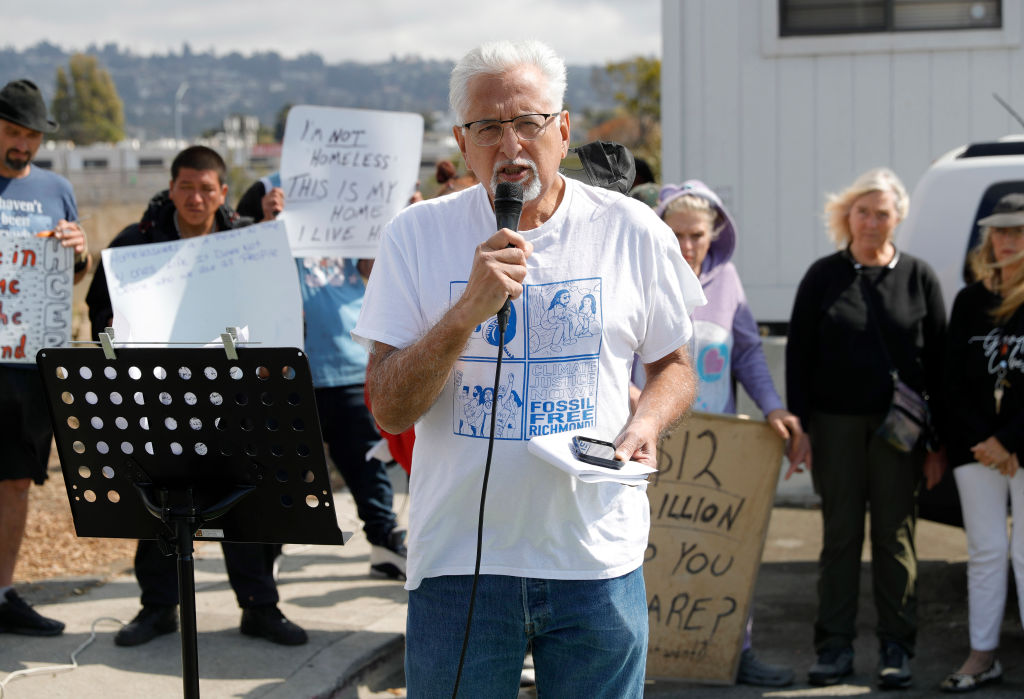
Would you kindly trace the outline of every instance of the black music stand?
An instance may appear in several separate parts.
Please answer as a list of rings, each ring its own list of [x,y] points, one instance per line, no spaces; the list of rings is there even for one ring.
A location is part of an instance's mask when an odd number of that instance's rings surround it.
[[[78,536],[161,540],[172,544],[178,559],[184,697],[199,698],[193,540],[273,543],[344,544],[351,535],[338,529],[307,356],[296,348],[236,348],[231,335],[224,335],[225,347],[152,348],[114,347],[105,335],[102,347],[49,348],[38,351],[37,362],[46,388],[57,448]]]

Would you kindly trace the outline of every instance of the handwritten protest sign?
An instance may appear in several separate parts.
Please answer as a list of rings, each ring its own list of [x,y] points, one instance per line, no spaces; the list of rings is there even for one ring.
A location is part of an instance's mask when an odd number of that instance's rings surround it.
[[[289,251],[285,227],[277,220],[249,227],[171,242],[106,249],[102,254],[114,316],[115,339],[120,342],[215,342],[227,326],[248,327],[250,340],[266,346],[303,347],[302,308],[296,265]]]
[[[63,247],[58,239],[0,235],[0,361],[16,363],[35,363],[36,352],[41,348],[60,346],[70,340],[72,324],[71,318],[73,275],[73,249]]]
[[[281,216],[287,227],[293,256],[371,258],[375,256],[385,223],[407,203],[415,188],[419,170],[423,131],[423,118],[420,114],[300,105],[289,110],[283,142],[280,174],[285,197],[285,209]]]
[[[653,678],[680,678],[727,684],[734,681],[774,496],[784,443],[765,423],[726,416],[696,413],[666,438],[659,449],[657,479],[648,486],[652,525],[644,569],[648,600],[650,634],[646,675]]]

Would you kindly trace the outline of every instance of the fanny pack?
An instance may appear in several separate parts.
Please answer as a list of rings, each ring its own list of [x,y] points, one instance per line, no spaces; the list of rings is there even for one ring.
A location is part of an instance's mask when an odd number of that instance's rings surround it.
[[[888,412],[883,422],[875,433],[898,451],[911,452],[922,438],[930,436],[931,426],[931,417],[927,395],[916,391],[901,380],[897,372],[893,370],[893,394]]]

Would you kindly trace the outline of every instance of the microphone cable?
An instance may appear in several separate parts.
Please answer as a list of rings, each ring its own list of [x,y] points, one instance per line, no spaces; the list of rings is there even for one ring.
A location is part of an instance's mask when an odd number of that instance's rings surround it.
[[[480,571],[485,503],[495,436],[495,425],[500,377],[506,330],[508,324],[510,301],[507,300],[505,305],[498,313],[498,321],[499,337],[491,410],[488,446],[481,492],[479,510],[474,571],[465,631],[453,692],[452,699],[457,699],[461,677],[469,642],[471,626]]]
[[[494,383],[491,400],[490,426],[486,459],[480,499],[474,571],[465,631],[452,697],[457,699],[458,691],[468,646],[481,564],[483,528],[486,496],[493,452],[500,376],[506,333],[511,311],[511,298],[508,297],[497,314],[498,334],[498,344]],[[518,230],[523,205],[524,193],[521,183],[501,182],[496,186],[493,202],[497,229]],[[514,247],[510,242],[506,247]]]

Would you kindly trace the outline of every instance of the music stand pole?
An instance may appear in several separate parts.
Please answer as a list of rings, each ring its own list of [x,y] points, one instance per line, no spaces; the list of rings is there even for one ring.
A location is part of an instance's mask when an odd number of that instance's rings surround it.
[[[193,517],[180,517],[175,521],[178,583],[179,591],[179,614],[181,629],[181,639],[183,694],[186,699],[199,699],[199,678],[196,607],[194,574],[193,535],[196,523]]]

